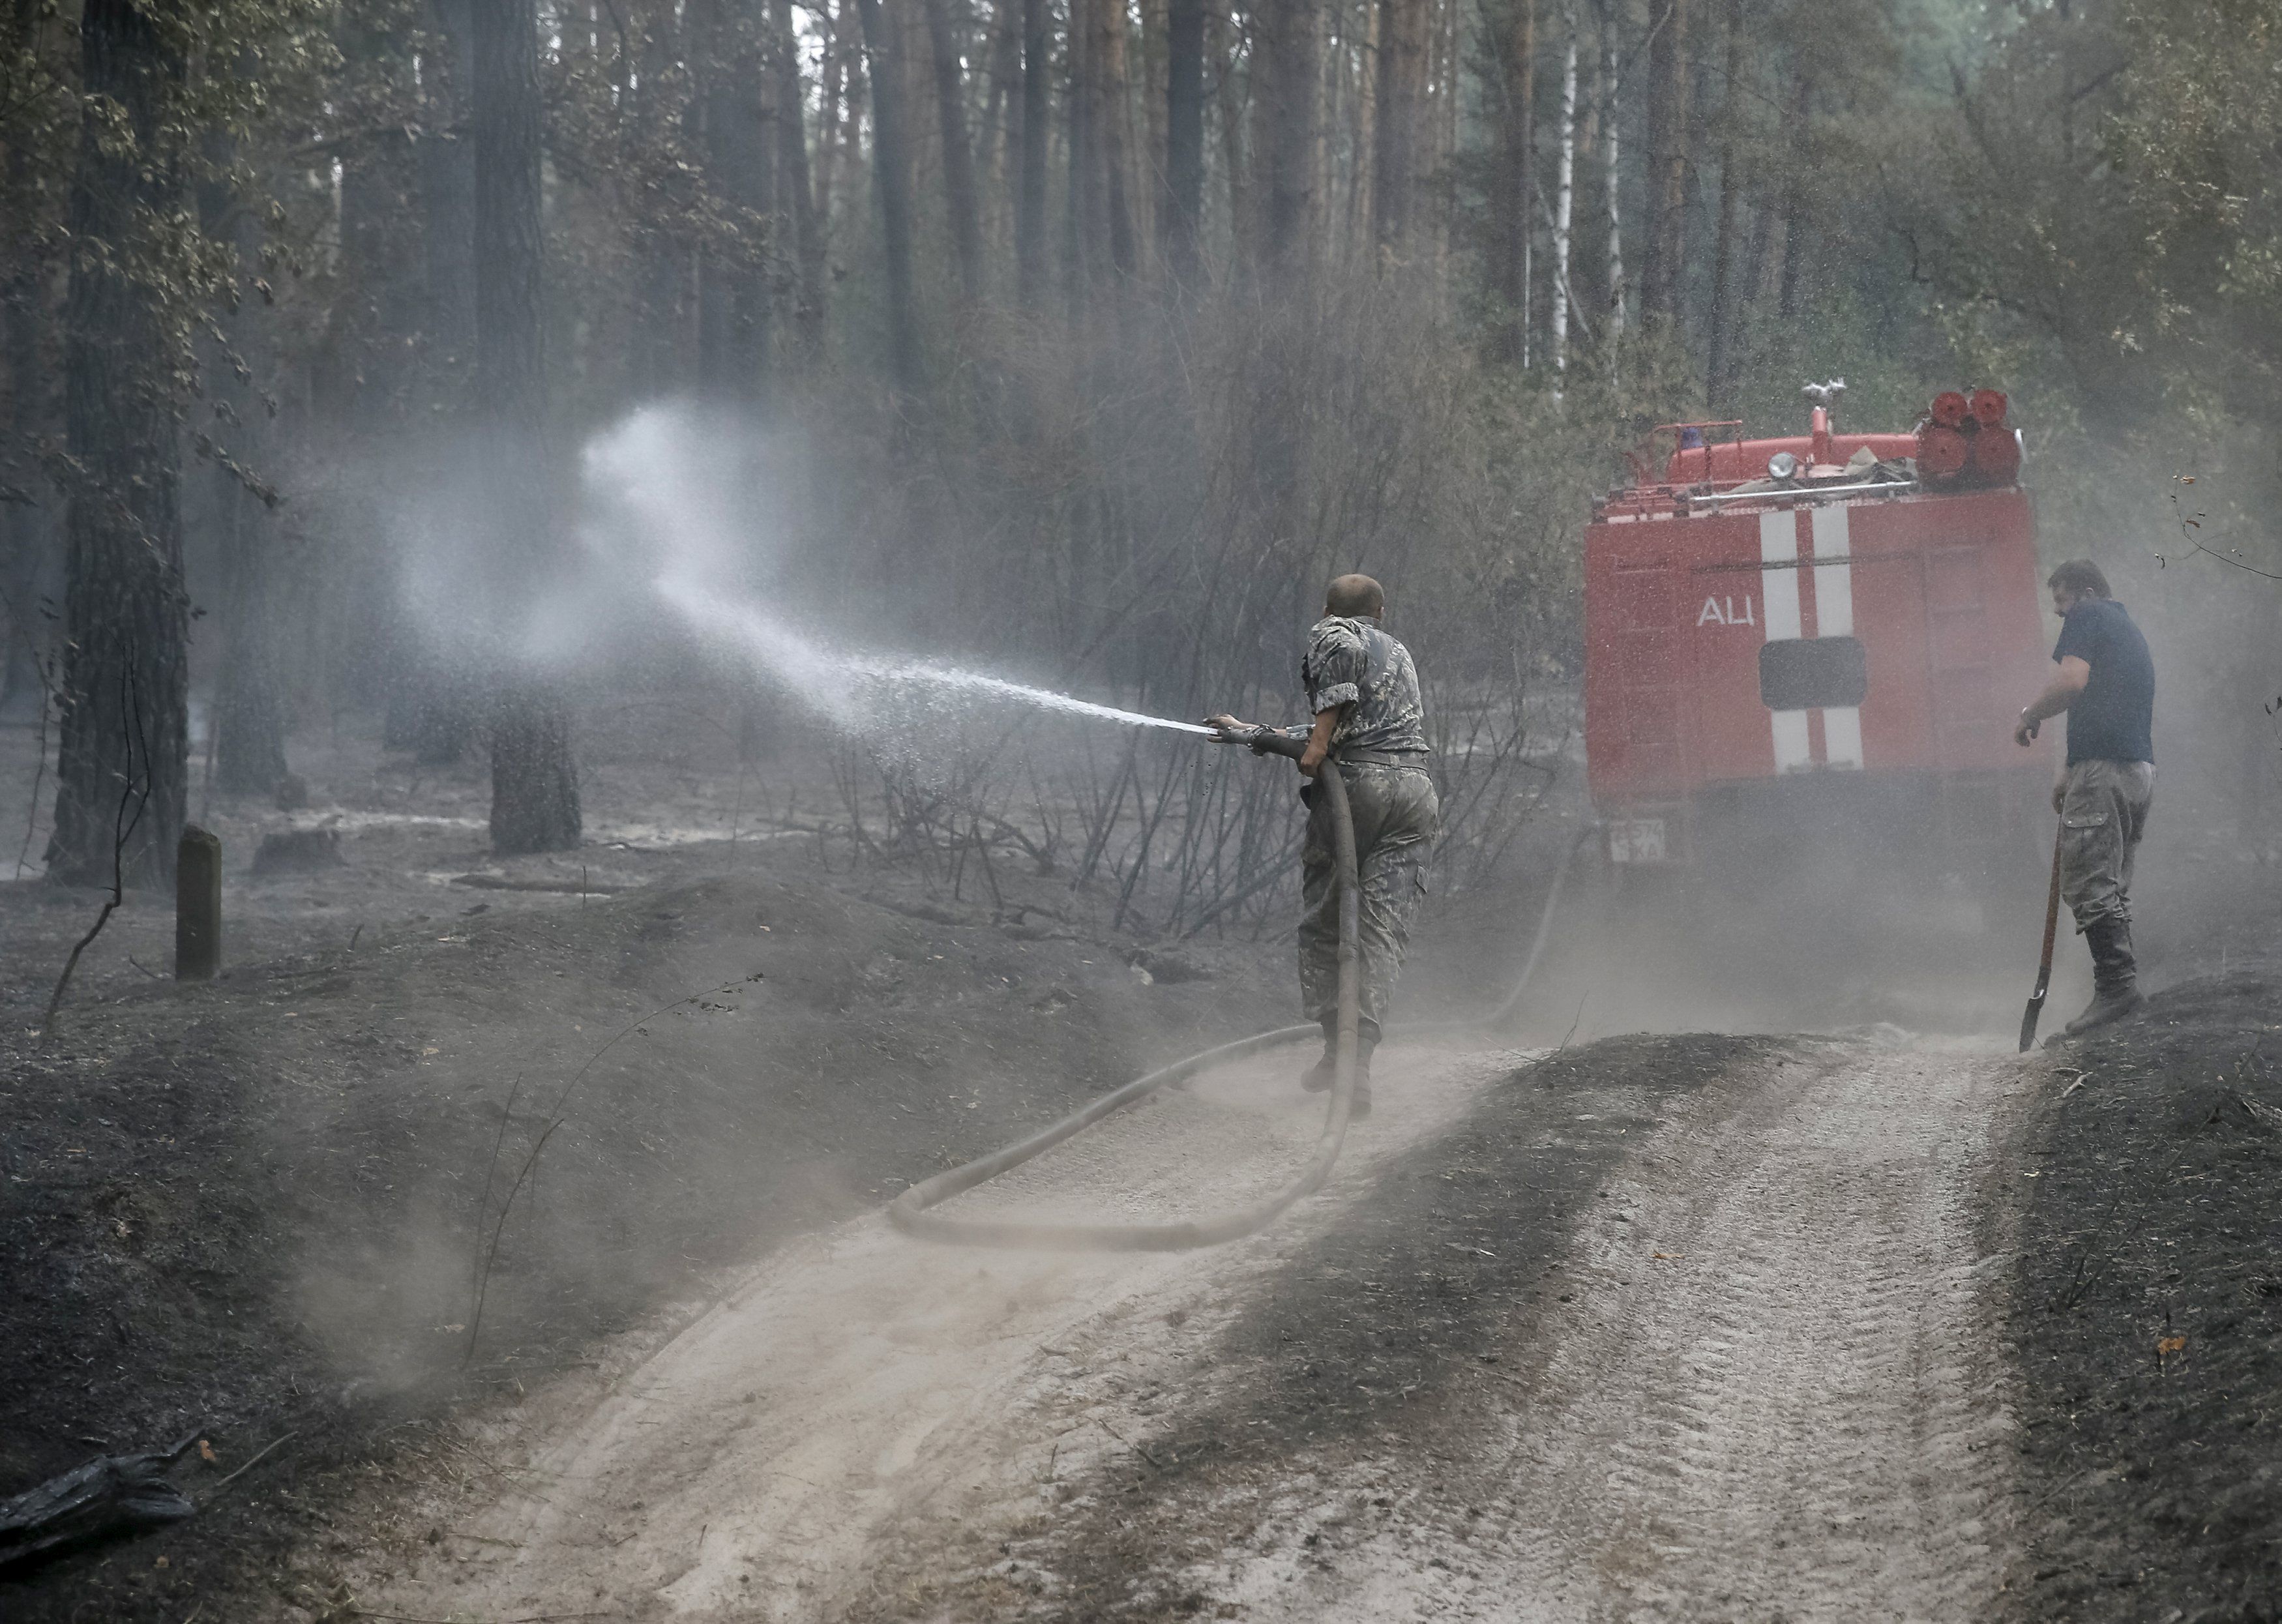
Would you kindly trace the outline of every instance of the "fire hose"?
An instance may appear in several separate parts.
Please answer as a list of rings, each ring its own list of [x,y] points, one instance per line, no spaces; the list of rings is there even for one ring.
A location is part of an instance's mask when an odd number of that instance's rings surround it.
[[[1154,1224],[1091,1224],[949,1217],[930,1209],[1032,1160],[1116,1112],[1208,1068],[1314,1036],[1322,1029],[1312,1022],[1266,1031],[1196,1053],[1125,1084],[1022,1140],[915,1184],[887,1208],[889,1221],[906,1234],[943,1242],[1013,1248],[1085,1251],[1176,1251],[1222,1244],[1254,1233],[1327,1181],[1344,1143],[1355,1089],[1360,1007],[1360,884],[1354,829],[1343,777],[1332,763],[1313,781],[1327,804],[1339,890],[1338,984],[1334,1080],[1326,1118],[1309,1162],[1293,1181],[1260,1201],[1207,1218]],[[1417,1030],[1455,1030],[1495,1027],[1518,1002],[1542,956],[1567,873],[1593,829],[1587,827],[1572,844],[1547,894],[1531,949],[1515,985],[1495,1011],[1476,1019],[1431,1023]],[[1259,753],[1299,758],[1306,741],[1262,728],[1235,736]]]

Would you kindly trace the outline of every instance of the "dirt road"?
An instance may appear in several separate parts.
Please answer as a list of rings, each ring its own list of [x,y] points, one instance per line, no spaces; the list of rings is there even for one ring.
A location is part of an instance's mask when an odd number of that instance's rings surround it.
[[[436,1618],[774,1619],[1122,1615],[1273,1618],[1968,1618],[1986,1611],[2005,1579],[2007,1408],[1980,1294],[1974,1186],[1993,1129],[2027,1072],[2010,1057],[1812,1041],[1761,1049],[1688,1094],[1526,1084],[1514,1056],[1389,1055],[1380,1114],[1355,1136],[1332,1188],[1268,1235],[1204,1255],[1074,1258],[963,1252],[908,1242],[867,1218],[781,1253],[600,1396],[543,1396],[485,1447],[525,1463],[490,1504],[438,1505],[436,1538],[416,1571],[360,1598],[370,1612]],[[1234,1356],[1236,1322],[1320,1275],[1386,1184],[1427,1182],[1499,1100],[1524,1114],[1533,1152],[1589,1171],[1543,1255],[1543,1291],[1473,1356],[1489,1379],[1418,1381],[1386,1395],[1392,1425],[1300,1429],[1269,1471],[1244,1451],[1245,1403],[1268,1366]],[[1240,1199],[1299,1164],[1315,1118],[1288,1088],[1289,1057],[1236,1067],[1114,1123],[968,1201],[1004,1210],[1151,1216]]]

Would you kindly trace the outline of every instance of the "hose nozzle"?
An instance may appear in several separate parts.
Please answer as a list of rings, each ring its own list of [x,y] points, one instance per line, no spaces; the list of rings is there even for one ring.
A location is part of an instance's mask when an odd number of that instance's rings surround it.
[[[1306,741],[1262,725],[1230,726],[1217,723],[1215,727],[1215,737],[1221,742],[1247,745],[1255,754],[1274,754],[1297,759],[1304,753]]]

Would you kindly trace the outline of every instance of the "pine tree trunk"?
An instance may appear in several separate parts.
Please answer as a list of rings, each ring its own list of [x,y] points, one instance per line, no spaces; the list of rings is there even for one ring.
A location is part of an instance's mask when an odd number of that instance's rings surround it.
[[[1378,53],[1372,120],[1371,209],[1373,243],[1381,253],[1401,259],[1406,253],[1412,225],[1413,199],[1418,163],[1431,7],[1428,0],[1378,0]]]
[[[844,122],[843,107],[854,96],[850,78],[850,54],[858,45],[850,27],[850,8],[854,0],[840,0],[831,13],[831,28],[823,46],[817,210],[827,230],[830,229]]]
[[[405,225],[420,206],[426,183],[424,144],[402,128],[369,131],[344,150],[339,159],[338,276],[342,285],[330,309],[337,392],[346,400],[348,423],[361,436],[388,432],[414,414],[412,356],[401,339],[420,324],[428,293],[424,248]],[[413,36],[399,18],[375,8],[343,8],[335,39],[349,73],[383,83],[415,78]],[[260,64],[249,60],[242,68],[248,78],[259,78]]]
[[[476,353],[475,163],[472,124],[474,72],[472,0],[431,0],[431,23],[445,49],[426,58],[421,82],[426,120],[416,146],[423,234],[423,334],[427,408],[445,408],[454,423],[463,416]],[[464,756],[476,733],[475,682],[458,650],[408,612],[399,618],[391,651],[392,673],[383,742],[386,749],[412,750],[422,765],[452,765]]]
[[[947,207],[963,296],[970,305],[980,303],[983,293],[984,268],[979,202],[966,113],[966,93],[959,38],[951,9],[952,0],[921,0],[930,44],[942,144]]]
[[[1572,295],[1570,279],[1577,136],[1579,45],[1573,6],[1567,16],[1568,36],[1564,58],[1560,135],[1553,229],[1553,287],[1551,316],[1554,366],[1556,377],[1565,376]]]
[[[1499,54],[1502,89],[1498,103],[1501,162],[1489,190],[1493,259],[1492,293],[1499,309],[1492,351],[1504,360],[1526,363],[1528,336],[1532,318],[1529,257],[1534,183],[1534,126],[1535,0],[1510,0],[1511,11]]]
[[[1261,0],[1253,12],[1254,137],[1259,217],[1253,258],[1264,290],[1279,292],[1305,279],[1308,246],[1311,241],[1316,178],[1314,167],[1318,91],[1317,9],[1311,0]]]
[[[1688,0],[1662,0],[1651,6],[1649,63],[1649,160],[1641,306],[1643,320],[1676,317],[1681,254],[1684,249],[1686,145],[1688,127],[1688,67],[1685,46]]]
[[[1602,73],[1604,98],[1604,190],[1608,229],[1607,271],[1608,307],[1608,338],[1611,345],[1622,338],[1626,327],[1626,282],[1621,214],[1620,101],[1618,94],[1618,67],[1614,19],[1604,16],[1602,27]]]
[[[734,245],[700,263],[699,380],[717,398],[746,402],[758,399],[767,371],[770,324],[766,229],[773,207],[772,71],[765,55],[759,0],[712,0],[702,13],[703,117],[708,173],[718,194],[734,209],[740,235]]]
[[[772,47],[777,65],[777,117],[780,194],[790,206],[780,214],[789,221],[796,246],[800,292],[795,322],[801,353],[811,366],[821,360],[828,302],[827,226],[818,205],[810,161],[804,119],[805,94],[790,0],[773,0]]]
[[[1707,341],[1706,398],[1713,412],[1724,411],[1731,405],[1730,361],[1735,317],[1733,268],[1737,215],[1741,190],[1740,142],[1745,60],[1744,19],[1741,0],[1727,0],[1727,15],[1726,86],[1720,121],[1720,182],[1712,261],[1714,283],[1710,309]]]
[[[1784,194],[1785,232],[1778,306],[1779,319],[1788,322],[1797,314],[1806,222],[1805,184],[1812,157],[1807,122],[1812,106],[1812,85],[1807,75],[1802,72],[1795,83],[1789,120],[1791,140],[1790,171]]]
[[[1217,122],[1220,128],[1232,250],[1240,254],[1252,216],[1249,158],[1244,141],[1245,122],[1238,68],[1238,36],[1230,0],[1207,0],[1207,52],[1215,69]]]
[[[288,773],[284,741],[287,719],[277,658],[271,509],[245,486],[236,469],[260,473],[274,460],[276,433],[260,397],[262,386],[274,386],[277,367],[273,315],[253,285],[260,245],[260,225],[223,179],[212,178],[198,187],[201,229],[213,239],[229,244],[235,257],[235,304],[217,322],[228,354],[216,355],[205,369],[216,425],[213,432],[224,453],[208,467],[206,517],[212,527],[223,586],[217,617],[223,650],[210,725],[217,734],[213,758],[215,786],[228,794],[271,795]],[[217,176],[228,174],[235,144],[224,137],[211,142],[208,154]]]
[[[1009,185],[1009,159],[1018,120],[1021,42],[1018,0],[992,0],[985,114],[979,130],[975,166],[986,241],[997,223],[997,205]]]
[[[1099,197],[1107,265],[1120,279],[1129,278],[1137,268],[1138,253],[1134,226],[1129,136],[1129,89],[1127,79],[1126,0],[1091,0],[1095,40],[1088,58],[1094,80],[1096,129],[1101,171]]]
[[[865,74],[870,90],[873,119],[873,180],[881,211],[891,369],[900,387],[909,393],[918,392],[920,366],[912,278],[912,228],[909,152],[898,53],[880,0],[856,0],[865,45]]]
[[[428,97],[429,123],[420,140],[426,308],[423,325],[431,366],[447,377],[462,377],[472,363],[475,321],[474,212],[474,156],[470,119],[473,75],[471,0],[431,0],[437,30],[446,44],[439,60],[431,60],[422,82]]]
[[[1051,79],[1051,17],[1048,0],[1021,0],[1022,64],[1019,174],[1014,206],[1018,297],[1023,307],[1035,310],[1044,295],[1046,273],[1045,235]]]
[[[46,858],[51,876],[73,883],[159,885],[170,882],[187,795],[187,597],[182,579],[175,438],[163,320],[151,291],[122,270],[149,251],[135,239],[143,219],[166,217],[183,204],[181,180],[152,144],[161,118],[184,73],[173,23],[132,0],[85,0],[81,15],[82,113],[80,151],[68,204],[73,253],[65,317],[66,445],[74,466],[66,525],[66,642],[54,824]],[[122,151],[113,111],[133,144]]]
[[[50,537],[47,508],[33,501],[27,488],[22,501],[0,497],[0,720],[36,717],[44,703],[40,660],[42,639],[39,599]],[[9,408],[8,442],[18,448],[35,446],[49,430],[50,382],[42,353],[42,326],[48,311],[46,257],[21,240],[11,245],[8,284],[0,293],[0,345],[4,346]],[[9,150],[6,203],[29,206],[32,199],[32,154],[19,143]],[[28,465],[0,467],[0,478],[29,487],[32,482]],[[19,38],[28,37],[34,0],[17,0]]]
[[[1067,198],[1063,216],[1062,259],[1068,319],[1074,329],[1083,323],[1100,235],[1097,223],[1098,189],[1096,128],[1098,117],[1098,91],[1091,61],[1095,43],[1087,9],[1096,0],[1069,0],[1067,13],[1065,112]]]
[[[1204,77],[1206,0],[1168,0],[1167,24],[1166,156],[1163,172],[1165,182],[1160,213],[1165,260],[1175,280],[1193,286],[1199,273],[1205,167]]]
[[[493,579],[491,627],[501,649],[511,651],[521,639],[520,608],[560,563],[553,523],[555,490],[547,456],[542,323],[541,111],[538,80],[536,0],[473,0],[477,355],[475,435],[486,478],[477,482]],[[573,849],[582,835],[579,796],[565,702],[549,685],[507,664],[495,676],[491,718],[492,843],[502,854]]]

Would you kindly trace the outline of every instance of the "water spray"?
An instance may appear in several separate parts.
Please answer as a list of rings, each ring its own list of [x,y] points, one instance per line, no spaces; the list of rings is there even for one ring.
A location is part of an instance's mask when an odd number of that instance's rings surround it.
[[[923,710],[933,701],[964,697],[1003,700],[1091,719],[1212,737],[1210,727],[1114,707],[1001,678],[935,664],[834,649],[801,634],[759,604],[730,597],[687,575],[670,575],[656,581],[656,591],[701,633],[732,647],[746,659],[791,686],[839,724],[861,728],[886,716]]]

